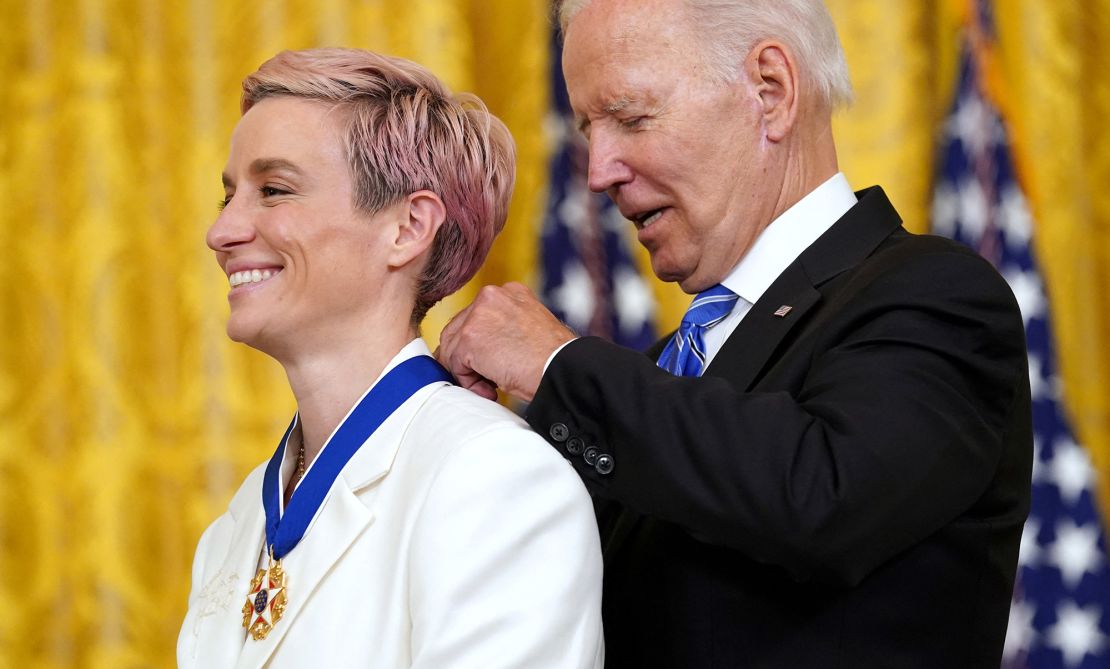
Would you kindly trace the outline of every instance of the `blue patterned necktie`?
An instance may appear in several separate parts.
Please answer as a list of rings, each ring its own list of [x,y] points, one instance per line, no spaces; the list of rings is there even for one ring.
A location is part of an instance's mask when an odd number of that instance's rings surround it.
[[[705,351],[704,334],[707,329],[721,322],[731,311],[739,297],[727,288],[719,284],[697,295],[686,312],[678,329],[671,341],[667,343],[657,362],[659,367],[676,375],[696,377],[701,375],[705,365],[706,355]]]

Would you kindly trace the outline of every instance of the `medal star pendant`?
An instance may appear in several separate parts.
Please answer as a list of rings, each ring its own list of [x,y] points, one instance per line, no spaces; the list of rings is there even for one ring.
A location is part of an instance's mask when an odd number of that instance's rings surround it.
[[[247,629],[253,639],[258,640],[264,639],[282,617],[287,603],[286,584],[286,576],[279,560],[275,561],[271,558],[268,569],[260,569],[250,584],[250,589],[243,607],[243,627]]]

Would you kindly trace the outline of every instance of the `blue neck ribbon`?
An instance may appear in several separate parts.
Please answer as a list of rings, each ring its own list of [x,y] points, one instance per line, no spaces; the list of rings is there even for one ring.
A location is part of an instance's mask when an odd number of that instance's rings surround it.
[[[288,438],[298,418],[294,418],[270,460],[265,471],[262,494],[266,518],[266,540],[275,560],[280,560],[298,544],[342,469],[360,447],[400,405],[425,386],[440,381],[453,382],[452,376],[437,361],[426,355],[419,355],[401,362],[388,373],[365,395],[333,434],[292,496],[284,514],[280,514],[280,495],[278,482],[282,460]]]

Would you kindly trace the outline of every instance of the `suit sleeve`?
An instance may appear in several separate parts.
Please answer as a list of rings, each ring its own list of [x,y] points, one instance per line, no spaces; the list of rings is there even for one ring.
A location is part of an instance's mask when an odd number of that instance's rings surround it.
[[[886,560],[943,527],[973,505],[994,478],[1017,406],[1029,399],[1022,323],[1011,293],[994,269],[972,254],[949,252],[914,256],[849,289],[850,299],[822,305],[824,322],[780,352],[767,373],[790,381],[756,384],[754,392],[733,386],[726,377],[678,378],[658,369],[648,357],[589,337],[575,341],[558,354],[546,372],[528,414],[528,422],[571,460],[595,496],[613,499],[636,512],[674,523],[702,542],[731,547],[759,561],[784,567],[797,579],[853,585]],[[611,457],[612,472],[588,464],[568,446],[574,436]]]
[[[600,615],[601,559],[597,530],[587,492],[574,471],[534,434],[521,426],[485,432],[452,452],[439,470],[422,507],[413,539],[412,561],[413,669],[510,668],[600,668],[604,657]]]

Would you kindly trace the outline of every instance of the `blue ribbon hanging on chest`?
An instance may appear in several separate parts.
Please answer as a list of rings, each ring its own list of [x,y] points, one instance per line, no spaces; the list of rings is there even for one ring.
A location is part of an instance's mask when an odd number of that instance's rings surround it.
[[[451,375],[431,357],[419,354],[396,365],[367,392],[332,435],[293,494],[285,511],[281,513],[279,476],[288,439],[298,419],[294,417],[267,466],[263,482],[262,495],[266,519],[266,542],[269,559],[267,568],[260,569],[252,580],[243,610],[243,625],[255,640],[264,639],[282,616],[288,601],[286,584],[287,576],[281,563],[282,558],[297,546],[343,468],[364,442],[406,401],[422,388],[436,382],[453,382]]]

